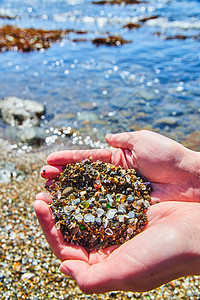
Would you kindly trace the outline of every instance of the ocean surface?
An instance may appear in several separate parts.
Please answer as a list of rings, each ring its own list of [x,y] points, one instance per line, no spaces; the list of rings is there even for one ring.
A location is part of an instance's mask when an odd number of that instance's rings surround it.
[[[88,32],[82,35],[74,33],[69,34],[46,51],[23,53],[12,51],[0,53],[0,99],[9,96],[14,96],[24,99],[31,99],[45,104],[46,113],[41,125],[48,136],[47,142],[52,143],[56,141],[56,129],[64,126],[73,128],[79,131],[83,138],[76,138],[74,143],[86,143],[90,140],[104,142],[104,135],[108,132],[120,132],[145,128],[155,130],[179,141],[183,141],[194,132],[200,132],[200,36],[200,1],[194,0],[183,1],[151,0],[136,5],[96,5],[89,0],[0,0],[0,15],[13,17],[19,16],[13,20],[7,19],[0,19],[0,26],[7,24],[15,25],[22,28],[64,29],[84,30]],[[92,43],[91,39],[107,36],[106,31],[111,35],[119,35],[124,39],[132,42],[115,48],[103,45],[97,46]],[[0,134],[5,138],[10,135],[12,130],[7,125],[0,123]],[[140,23],[141,28],[130,30],[123,27],[129,22]],[[157,18],[146,21],[141,24],[140,19],[156,15]],[[178,35],[182,35],[188,37],[184,40],[176,38],[167,39]],[[88,41],[74,42],[75,38],[83,38]]]

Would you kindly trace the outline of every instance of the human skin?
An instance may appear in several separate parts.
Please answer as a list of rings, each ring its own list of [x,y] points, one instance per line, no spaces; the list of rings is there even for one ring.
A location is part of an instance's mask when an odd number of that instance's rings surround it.
[[[37,216],[46,238],[50,246],[56,255],[62,262],[60,269],[62,273],[75,279],[82,291],[87,294],[98,293],[103,293],[117,290],[139,292],[148,291],[172,280],[181,277],[191,275],[200,275],[200,203],[182,202],[175,201],[159,203],[151,206],[147,212],[148,220],[148,224],[145,230],[127,242],[120,246],[103,249],[101,252],[95,251],[87,253],[85,249],[80,246],[72,246],[67,244],[64,240],[62,233],[56,229],[55,222],[52,218],[52,213],[47,203],[51,202],[51,198],[38,193],[34,206]]]
[[[153,189],[152,202],[160,201],[161,203],[151,206],[148,211],[148,224],[145,230],[131,240],[120,246],[103,249],[101,253],[94,251],[89,254],[81,246],[70,246],[65,243],[61,232],[56,229],[55,222],[52,218],[52,213],[48,205],[51,201],[50,195],[43,193],[38,194],[34,205],[37,216],[46,238],[55,255],[62,260],[61,272],[74,278],[85,293],[101,293],[113,290],[147,291],[173,279],[183,276],[200,274],[200,227],[199,223],[200,211],[200,158],[199,153],[192,151],[173,141],[158,134],[148,131],[139,131],[132,133],[125,133],[106,136],[108,143],[118,149],[101,149],[78,151],[62,151],[51,154],[47,159],[48,165],[42,168],[41,173],[42,177],[50,180],[59,175],[64,165],[80,161],[91,156],[94,161],[99,159],[104,162],[108,162],[128,168],[134,168],[148,180],[151,181]]]
[[[47,159],[48,164],[41,169],[41,176],[46,179],[52,179],[59,175],[63,166],[69,163],[79,162],[86,158],[92,156],[93,160],[100,160],[104,162],[109,162],[117,166],[120,165],[126,168],[133,168],[144,177],[151,182],[153,189],[151,196],[153,202],[169,201],[172,200],[181,201],[200,202],[200,153],[191,150],[172,140],[154,132],[144,130],[124,133],[119,134],[107,135],[106,138],[108,144],[114,148],[109,149],[73,150],[60,151],[50,154]],[[43,172],[45,169],[45,175]]]

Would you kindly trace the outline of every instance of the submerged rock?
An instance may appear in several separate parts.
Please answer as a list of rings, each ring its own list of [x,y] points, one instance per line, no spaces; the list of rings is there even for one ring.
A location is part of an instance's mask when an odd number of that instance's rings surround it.
[[[144,23],[148,21],[154,19],[156,19],[160,16],[154,15],[152,16],[146,16],[148,17],[141,18],[137,21],[139,21],[139,23],[130,23],[132,22],[125,24],[127,25],[123,26],[123,28],[134,29],[140,28],[142,25],[142,23]]]
[[[41,116],[44,114],[45,110],[44,105],[40,103],[30,100],[26,100],[20,99],[16,97],[10,97],[3,99],[0,103],[0,114],[3,121],[4,122],[14,127],[27,128],[27,127],[38,126],[40,121]]]
[[[154,124],[156,125],[154,126],[159,126],[157,127],[163,128],[167,126],[170,127],[174,127],[178,125],[178,118],[174,117],[162,117],[164,118],[160,118],[156,120]]]
[[[200,38],[200,34],[194,35],[187,35],[177,34],[173,36],[167,36],[166,33],[159,32],[155,32],[155,34],[158,38],[159,37],[164,40],[184,40],[188,39],[199,40]]]
[[[141,27],[141,24],[137,23],[128,23],[122,27],[124,28],[133,29],[137,29]]]
[[[12,180],[20,181],[25,179],[26,178],[26,174],[22,171],[21,170],[17,170],[15,164],[13,163],[7,163],[3,161],[0,161],[0,183],[8,183]]]
[[[92,40],[92,43],[98,46],[100,45],[115,46],[120,46],[124,44],[131,43],[131,41],[124,40],[124,39],[119,36],[107,36],[109,37],[101,38],[96,38]]]
[[[26,143],[30,145],[35,145],[39,146],[44,143],[47,136],[47,135],[44,129],[39,127],[31,127],[33,128],[28,128],[21,130],[19,138],[21,143]]]

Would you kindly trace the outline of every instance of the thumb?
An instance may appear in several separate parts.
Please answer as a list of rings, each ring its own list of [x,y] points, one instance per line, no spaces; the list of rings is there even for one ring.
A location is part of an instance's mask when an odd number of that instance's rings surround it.
[[[107,134],[105,138],[109,145],[115,148],[120,148],[132,150],[133,149],[134,137],[134,133],[130,132],[124,132],[126,133],[109,134]]]

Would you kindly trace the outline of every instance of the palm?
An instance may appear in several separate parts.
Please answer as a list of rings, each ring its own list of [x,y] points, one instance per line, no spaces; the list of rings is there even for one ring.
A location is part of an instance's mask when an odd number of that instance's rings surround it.
[[[154,288],[168,281],[181,276],[191,275],[188,273],[182,274],[182,269],[178,266],[185,264],[185,251],[191,251],[190,244],[184,242],[191,239],[192,229],[194,233],[195,224],[198,224],[199,214],[199,204],[192,203],[166,202],[151,206],[148,211],[148,226],[143,232],[121,246],[104,249],[101,253],[95,251],[89,254],[81,246],[70,246],[65,243],[61,232],[57,230],[50,210],[41,195],[35,203],[35,208],[38,218],[47,240],[57,257],[64,261],[61,266],[61,271],[66,274],[66,269],[70,270],[70,274],[77,282],[83,291],[87,293],[99,293],[114,290],[123,290],[142,291]],[[178,265],[177,266],[174,273],[174,265]]]

